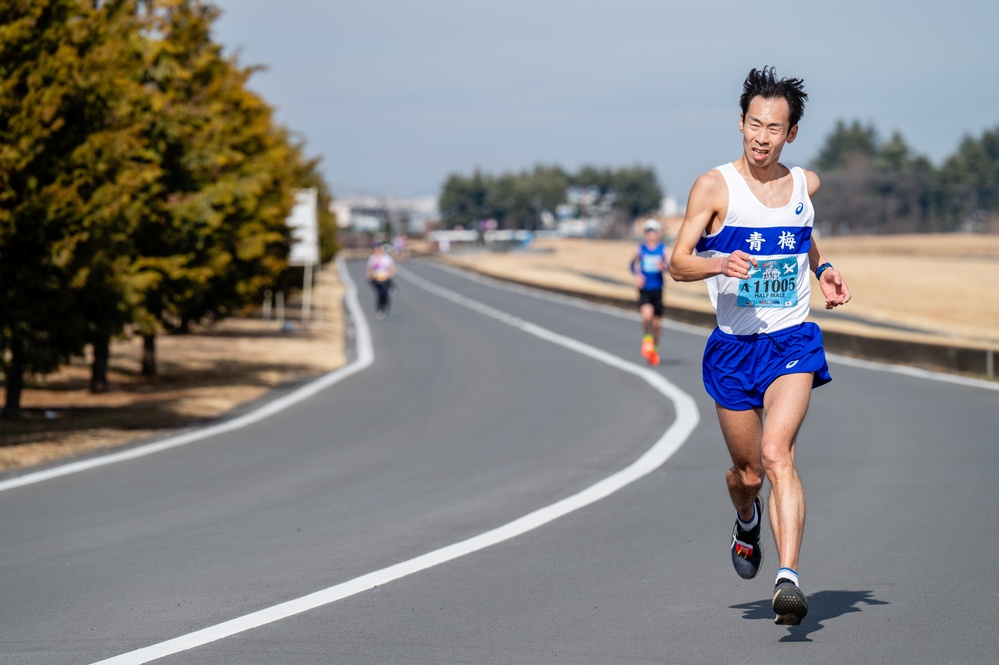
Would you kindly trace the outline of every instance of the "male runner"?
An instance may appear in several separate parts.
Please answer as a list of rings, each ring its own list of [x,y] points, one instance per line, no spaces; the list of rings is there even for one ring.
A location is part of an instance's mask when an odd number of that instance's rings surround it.
[[[801,79],[776,78],[773,68],[752,69],[744,83],[739,126],[743,136],[743,155],[699,177],[693,186],[672,257],[670,275],[678,281],[705,280],[718,323],[706,345],[702,370],[705,387],[716,403],[717,417],[734,465],[726,472],[728,489],[737,514],[731,546],[731,558],[740,577],[754,578],[763,560],[760,541],[762,503],[758,497],[765,476],[771,483],[769,513],[780,564],[772,602],[776,624],[797,625],[807,614],[807,600],[799,585],[798,561],[805,517],[805,500],[794,458],[797,434],[807,412],[812,389],[830,381],[819,328],[809,321],[810,271],[814,273],[828,309],[847,303],[851,295],[839,272],[826,261],[811,234],[814,217],[811,198],[820,186],[817,174],[797,167],[789,169],[778,161],[785,144],[794,141],[807,97]]]
[[[644,241],[632,257],[629,266],[638,289],[638,303],[642,320],[643,338],[641,353],[651,365],[656,366],[661,362],[658,350],[661,331],[661,319],[663,312],[664,271],[668,269],[669,261],[665,246],[661,240],[661,226],[656,220],[650,219],[643,226]]]

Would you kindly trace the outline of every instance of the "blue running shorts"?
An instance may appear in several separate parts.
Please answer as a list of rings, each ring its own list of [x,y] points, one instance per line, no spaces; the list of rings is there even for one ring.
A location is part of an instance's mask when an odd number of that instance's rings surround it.
[[[796,373],[813,373],[813,389],[831,381],[824,352],[821,330],[812,321],[804,323],[772,333],[764,333],[749,335],[730,335],[716,328],[709,338],[704,352],[702,368],[703,382],[708,393],[720,406],[732,410],[746,410],[763,407],[764,394],[773,381],[781,375]]]

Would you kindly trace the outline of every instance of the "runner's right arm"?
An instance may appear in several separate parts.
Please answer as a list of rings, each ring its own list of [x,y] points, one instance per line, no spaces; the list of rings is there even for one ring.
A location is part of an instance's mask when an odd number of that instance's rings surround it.
[[[697,178],[691,190],[685,215],[677,235],[669,265],[669,273],[674,280],[682,282],[702,280],[720,274],[741,279],[747,278],[750,265],[757,265],[756,260],[740,249],[728,255],[710,258],[696,256],[695,251],[697,243],[706,231],[715,232],[714,225],[720,225],[727,211],[728,193],[724,177],[715,169]]]
[[[645,282],[645,277],[641,269],[641,252],[639,247],[633,255],[629,264],[629,271],[633,274],[633,278],[637,288],[640,290],[644,288]]]

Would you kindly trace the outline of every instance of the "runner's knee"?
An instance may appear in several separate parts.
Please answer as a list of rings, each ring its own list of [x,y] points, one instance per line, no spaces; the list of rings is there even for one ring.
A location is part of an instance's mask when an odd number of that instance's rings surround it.
[[[746,490],[753,493],[757,492],[761,489],[765,475],[763,467],[756,465],[748,465],[746,466],[736,466],[729,470],[737,484]]]
[[[763,465],[766,471],[766,475],[772,478],[781,476],[794,468],[794,462],[791,445],[784,442],[775,442],[769,443],[764,440],[763,449]]]

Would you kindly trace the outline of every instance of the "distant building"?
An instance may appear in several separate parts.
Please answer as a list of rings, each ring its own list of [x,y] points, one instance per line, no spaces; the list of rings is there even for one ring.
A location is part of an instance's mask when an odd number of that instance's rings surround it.
[[[683,214],[677,200],[674,196],[666,196],[661,200],[659,214],[663,217],[675,217]]]
[[[423,233],[426,226],[439,218],[437,197],[432,195],[408,198],[376,197],[357,195],[336,196],[331,205],[331,210],[337,218],[337,223],[342,230],[360,233],[382,233],[393,234],[401,232],[418,235]]]

